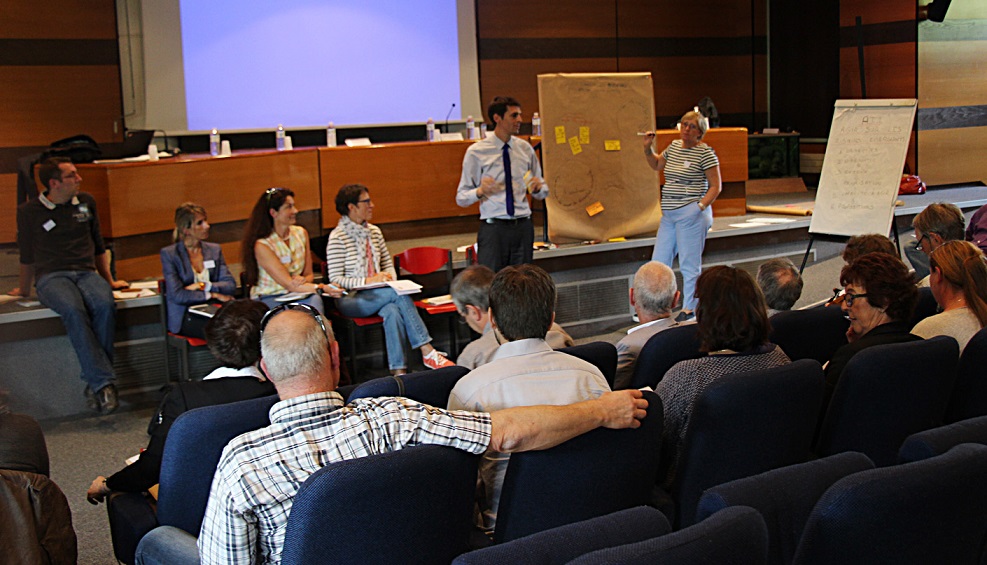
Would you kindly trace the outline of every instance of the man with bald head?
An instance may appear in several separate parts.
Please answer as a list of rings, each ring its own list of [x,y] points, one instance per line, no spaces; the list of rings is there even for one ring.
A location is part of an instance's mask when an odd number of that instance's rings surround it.
[[[597,427],[621,428],[638,427],[648,405],[639,391],[622,391],[570,406],[541,406],[482,413],[438,409],[404,398],[364,398],[345,405],[342,397],[334,390],[339,378],[339,349],[330,329],[317,311],[303,305],[290,304],[270,311],[261,324],[262,367],[275,385],[281,400],[270,409],[270,426],[234,438],[225,449],[218,464],[198,542],[201,563],[280,563],[287,519],[295,492],[307,477],[326,464],[421,444],[445,445],[480,455],[489,447],[508,452],[549,448]],[[168,562],[166,558],[142,547],[138,551],[142,563]]]
[[[629,301],[638,317],[640,324],[629,329],[626,336],[617,343],[618,360],[614,386],[615,391],[630,386],[639,353],[650,338],[659,332],[674,326],[678,325],[671,317],[672,311],[676,306],[680,297],[673,271],[665,264],[655,261],[650,261],[641,266],[635,275],[632,288],[629,289]]]

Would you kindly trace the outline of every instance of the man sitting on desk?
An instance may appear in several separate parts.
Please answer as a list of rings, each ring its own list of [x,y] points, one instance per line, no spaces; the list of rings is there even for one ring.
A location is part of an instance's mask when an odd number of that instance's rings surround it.
[[[487,266],[474,265],[465,269],[454,278],[450,290],[457,311],[473,331],[478,332],[482,336],[468,344],[457,358],[457,364],[471,370],[491,361],[500,344],[490,321],[489,300],[489,290],[495,275]],[[553,322],[544,339],[553,350],[574,345],[574,341],[562,327]]]
[[[462,175],[456,197],[457,205],[466,208],[480,201],[480,226],[477,237],[479,263],[497,272],[505,266],[532,262],[534,233],[526,192],[543,201],[548,195],[549,189],[542,179],[541,165],[531,145],[517,136],[521,123],[521,109],[518,101],[510,97],[496,97],[487,109],[488,117],[495,126],[493,135],[470,146],[464,158]]]
[[[110,269],[110,258],[101,235],[95,200],[90,194],[78,191],[82,180],[69,158],[46,159],[39,168],[39,179],[47,191],[20,205],[17,212],[18,241],[20,256],[20,287],[11,291],[10,295],[29,296],[32,279],[36,280],[38,298],[42,304],[60,315],[81,366],[82,378],[87,384],[85,391],[89,407],[108,414],[118,407],[113,366],[115,319],[115,306],[112,290],[128,287],[128,282],[113,279]]]
[[[556,297],[556,288],[549,274],[535,265],[507,266],[497,274],[490,287],[489,297],[493,328],[504,340],[490,362],[472,371],[457,382],[449,397],[449,410],[487,411],[542,404],[551,405],[565,405],[596,398],[611,390],[607,381],[596,366],[568,354],[551,350],[544,338],[554,320]],[[493,447],[487,450],[479,466],[480,481],[478,525],[489,534],[494,530],[501,489],[510,456]]]

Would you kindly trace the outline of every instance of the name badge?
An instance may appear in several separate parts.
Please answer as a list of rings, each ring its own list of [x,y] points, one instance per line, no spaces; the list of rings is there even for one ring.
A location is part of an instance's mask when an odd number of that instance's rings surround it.
[[[289,264],[291,261],[291,257],[290,255],[288,256],[280,257],[281,262],[284,264]]]
[[[215,268],[215,261],[213,260],[205,260],[203,264],[205,269],[211,269]]]
[[[46,231],[51,231],[56,225],[54,221],[50,219],[49,220],[45,222],[42,226],[45,230]]]
[[[691,167],[692,163],[688,161],[684,161],[686,162],[683,162],[683,168],[685,168],[687,169]]]

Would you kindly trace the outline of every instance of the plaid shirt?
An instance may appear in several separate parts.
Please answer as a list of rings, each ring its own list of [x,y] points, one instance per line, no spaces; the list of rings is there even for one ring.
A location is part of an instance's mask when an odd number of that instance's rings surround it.
[[[490,441],[491,427],[489,414],[438,409],[403,398],[371,398],[357,400],[346,406],[338,392],[326,392],[306,395],[278,402],[270,411],[271,425],[236,437],[224,449],[214,477],[198,543],[201,563],[280,563],[287,521],[295,493],[312,473],[331,463],[423,444],[444,445],[482,455]]]

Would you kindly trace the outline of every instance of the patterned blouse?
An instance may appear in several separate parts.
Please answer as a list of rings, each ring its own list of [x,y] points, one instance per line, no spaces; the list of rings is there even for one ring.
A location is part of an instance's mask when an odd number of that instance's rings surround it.
[[[274,232],[265,239],[258,240],[258,242],[270,248],[292,276],[300,275],[304,270],[308,244],[308,234],[302,226],[290,225],[288,241],[284,240]],[[251,298],[255,299],[262,296],[284,294],[289,291],[276,282],[263,268],[258,265],[258,282],[251,290]]]

